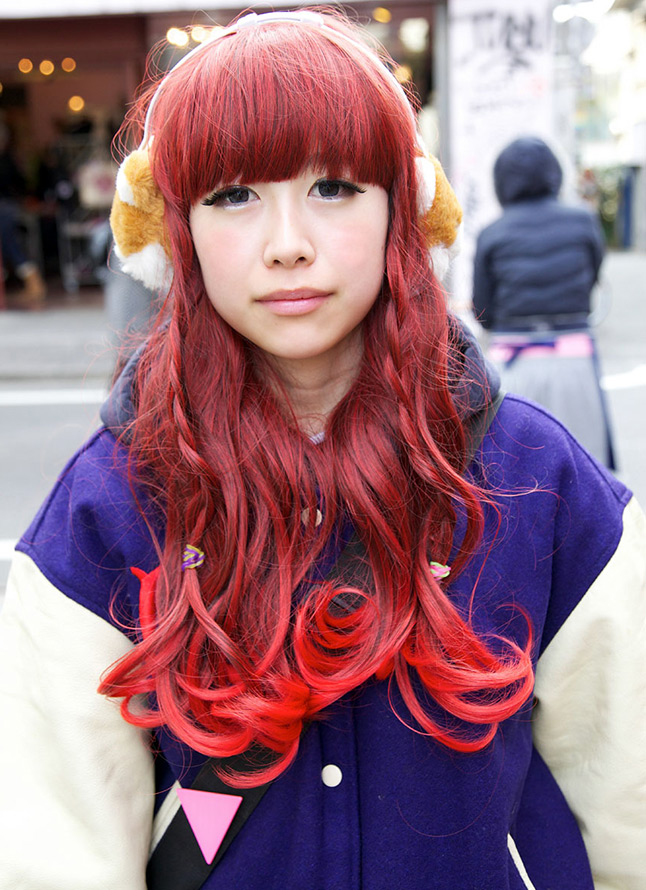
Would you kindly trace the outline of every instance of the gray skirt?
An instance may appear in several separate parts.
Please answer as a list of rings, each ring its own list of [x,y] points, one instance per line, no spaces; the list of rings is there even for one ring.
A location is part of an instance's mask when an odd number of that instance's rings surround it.
[[[588,451],[608,468],[615,469],[615,464],[610,426],[605,398],[600,385],[599,363],[594,339],[589,332],[548,332],[530,333],[492,333],[489,343],[488,356],[500,372],[503,391],[521,395],[541,405],[562,422]]]

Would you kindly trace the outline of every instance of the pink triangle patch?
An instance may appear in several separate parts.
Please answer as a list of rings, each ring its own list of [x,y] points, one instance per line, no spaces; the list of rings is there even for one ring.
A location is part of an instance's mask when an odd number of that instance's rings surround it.
[[[243,799],[242,796],[180,788],[177,791],[182,807],[206,861],[209,865],[213,860]]]

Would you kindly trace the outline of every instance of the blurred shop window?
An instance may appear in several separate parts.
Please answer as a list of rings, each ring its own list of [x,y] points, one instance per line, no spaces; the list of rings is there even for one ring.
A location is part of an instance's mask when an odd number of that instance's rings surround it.
[[[103,226],[108,218],[114,190],[117,168],[110,154],[110,145],[114,129],[108,115],[101,109],[93,109],[64,133],[61,142],[68,157],[70,176],[74,191],[72,200],[61,205],[58,224],[59,242],[59,252],[63,285],[68,292],[75,293],[81,285],[101,283],[91,244],[97,230]]]
[[[622,249],[630,248],[633,244],[633,209],[635,186],[636,168],[624,165],[617,165],[599,170],[597,175],[599,186],[599,213],[605,238],[609,248]]]

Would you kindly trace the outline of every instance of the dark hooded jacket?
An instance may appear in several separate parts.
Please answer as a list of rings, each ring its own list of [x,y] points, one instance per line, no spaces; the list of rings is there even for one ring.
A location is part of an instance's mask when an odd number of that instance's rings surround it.
[[[590,295],[597,278],[603,255],[603,242],[599,223],[587,209],[563,205],[558,199],[562,178],[562,170],[556,157],[547,145],[539,138],[528,137],[515,140],[501,152],[494,166],[494,183],[497,196],[503,208],[502,216],[482,231],[478,239],[474,267],[473,302],[475,314],[485,328],[496,330],[529,330],[539,327],[571,329],[585,325],[590,309]]]

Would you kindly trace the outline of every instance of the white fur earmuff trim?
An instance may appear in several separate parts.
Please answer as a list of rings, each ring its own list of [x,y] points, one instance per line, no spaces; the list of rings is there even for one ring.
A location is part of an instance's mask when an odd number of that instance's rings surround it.
[[[155,292],[168,291],[172,280],[173,272],[172,264],[163,243],[164,235],[163,200],[153,179],[146,149],[138,149],[125,158],[117,171],[115,196],[110,220],[114,239],[114,252],[121,262],[121,267],[123,271]]]
[[[128,159],[126,158],[119,167],[116,179],[116,191],[121,201],[135,207],[135,199],[133,190],[128,180],[125,168],[125,164]]]
[[[169,261],[161,244],[157,242],[149,244],[138,252],[126,255],[121,252],[115,242],[114,251],[121,263],[122,270],[132,278],[143,283],[146,287],[155,292],[167,292],[171,284],[173,272],[172,265]]]
[[[435,276],[439,281],[443,281],[446,277],[453,259],[460,253],[462,243],[463,229],[462,224],[460,224],[454,242],[449,246],[442,244],[437,244],[429,248],[430,261]]]
[[[431,208],[435,199],[436,187],[436,171],[434,165],[426,155],[416,157],[416,164],[418,195],[418,214],[423,217]]]
[[[417,132],[417,147],[419,153],[415,159],[417,186],[417,211],[427,240],[430,265],[436,278],[442,281],[448,272],[451,261],[459,251],[462,215],[462,211],[455,195],[438,160],[427,152],[422,135]]]

